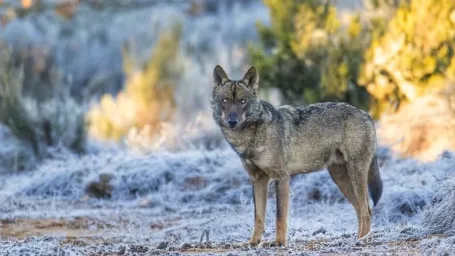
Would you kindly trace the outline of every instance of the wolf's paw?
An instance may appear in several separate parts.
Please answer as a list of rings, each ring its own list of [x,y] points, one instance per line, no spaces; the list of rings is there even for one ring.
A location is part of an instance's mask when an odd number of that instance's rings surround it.
[[[359,245],[364,245],[364,244],[369,242],[372,234],[372,231],[369,232],[365,235],[364,236],[357,239],[356,244]]]
[[[286,242],[282,241],[275,241],[271,243],[270,246],[271,247],[286,247]]]
[[[256,247],[260,244],[261,240],[262,239],[250,239],[248,243],[250,246],[255,247]]]
[[[369,231],[368,233],[363,236],[358,238],[358,240],[366,240],[371,236],[372,232],[373,231]]]
[[[282,241],[275,240],[277,241],[269,242],[264,242],[262,245],[262,247],[286,247],[286,242]]]

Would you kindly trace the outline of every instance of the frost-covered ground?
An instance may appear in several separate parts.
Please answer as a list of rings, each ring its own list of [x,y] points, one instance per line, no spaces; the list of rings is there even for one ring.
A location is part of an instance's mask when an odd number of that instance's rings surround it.
[[[300,255],[323,254],[455,254],[455,221],[455,194],[452,190],[455,184],[447,179],[455,175],[455,155],[448,152],[432,163],[420,163],[414,160],[393,159],[385,149],[380,150],[381,173],[384,183],[383,198],[374,210],[373,235],[367,243],[358,243],[355,237],[357,221],[354,211],[340,193],[326,171],[295,177],[292,182],[292,199],[288,232],[289,247],[284,249],[267,248],[266,244],[258,248],[245,247],[253,226],[253,207],[249,180],[238,159],[229,148],[222,147],[213,151],[194,150],[177,153],[151,153],[146,155],[129,152],[105,152],[81,157],[61,156],[43,163],[35,170],[17,174],[8,174],[4,165],[14,166],[14,170],[29,169],[28,165],[22,166],[21,159],[28,159],[31,154],[18,154],[20,148],[25,146],[11,139],[11,134],[0,130],[0,155],[6,159],[13,159],[11,163],[0,161],[0,255],[107,255],[208,254],[260,255],[273,254]],[[158,34],[151,24],[161,27],[175,19],[162,20],[162,17],[174,17],[184,24],[182,43],[187,48],[184,52],[186,72],[177,96],[180,116],[194,118],[194,109],[206,109],[210,92],[210,73],[215,64],[221,64],[233,75],[243,72],[246,42],[256,38],[255,21],[269,22],[267,9],[258,1],[248,5],[234,5],[230,10],[222,8],[217,12],[198,17],[186,17],[181,10],[173,6],[135,10],[119,16],[99,15],[108,17],[111,27],[108,34],[120,42],[131,37],[137,39],[138,49],[150,48]],[[271,241],[274,237],[274,191],[271,183],[264,241]],[[82,74],[93,69],[92,65],[80,65],[91,61],[75,61],[75,68]],[[205,229],[209,232],[209,243],[198,244]],[[79,57],[103,60],[100,56],[87,54]],[[102,68],[101,61],[92,64]]]
[[[253,224],[253,208],[249,180],[238,159],[230,149],[220,149],[213,151],[196,151],[176,153],[155,153],[144,155],[121,152],[50,160],[34,171],[12,176],[2,175],[0,181],[0,255],[118,255],[193,254],[242,254],[246,255],[343,253],[348,254],[400,254],[435,254],[454,253],[455,236],[451,236],[451,225],[445,234],[433,235],[421,223],[425,211],[432,211],[431,202],[449,177],[453,177],[455,173],[455,155],[447,152],[439,160],[429,163],[419,163],[413,160],[400,160],[390,157],[387,150],[381,148],[380,155],[381,172],[384,183],[384,192],[379,204],[374,208],[373,235],[367,243],[359,243],[355,238],[357,221],[354,211],[339,192],[326,171],[294,177],[292,183],[292,200],[289,225],[289,246],[285,249],[265,248],[248,248],[242,244],[248,240]],[[265,241],[274,240],[274,190],[271,184],[267,214]],[[200,249],[199,242],[204,229],[208,231],[210,244],[204,243]]]

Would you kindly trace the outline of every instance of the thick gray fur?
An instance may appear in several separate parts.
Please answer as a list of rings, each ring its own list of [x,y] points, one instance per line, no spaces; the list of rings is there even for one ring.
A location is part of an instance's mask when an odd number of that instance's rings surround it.
[[[382,192],[382,183],[376,158],[376,134],[374,122],[366,112],[346,103],[334,103],[330,102],[307,105],[299,107],[285,106],[275,107],[258,97],[259,76],[255,68],[251,67],[241,80],[230,80],[220,65],[214,68],[214,81],[212,102],[213,117],[228,142],[239,156],[250,176],[255,189],[255,199],[265,200],[256,190],[260,181],[268,187],[268,180],[287,181],[293,175],[312,172],[327,168],[335,182],[355,208],[359,219],[359,238],[369,234],[371,211],[368,204],[367,187],[375,205],[380,199]],[[256,200],[256,217],[260,222],[264,222],[262,214],[257,208],[258,201]],[[263,231],[263,224],[256,221],[255,230],[259,233]],[[260,241],[259,234],[252,236],[250,243],[255,244]],[[285,246],[285,238],[279,238],[277,233],[277,242]],[[286,209],[288,195],[276,195],[286,197],[278,203],[284,200]],[[282,210],[278,204],[277,211],[282,216]],[[284,186],[282,191],[287,191]]]

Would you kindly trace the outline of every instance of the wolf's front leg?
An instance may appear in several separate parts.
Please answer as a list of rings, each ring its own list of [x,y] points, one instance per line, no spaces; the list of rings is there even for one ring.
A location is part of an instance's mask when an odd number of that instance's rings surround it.
[[[288,213],[289,201],[289,178],[276,179],[276,205],[277,203],[276,212],[276,235],[275,246],[286,246],[287,224]]]
[[[264,175],[252,181],[253,185],[253,198],[255,209],[255,220],[254,229],[253,233],[249,242],[252,246],[258,245],[261,241],[264,230],[265,223],[266,201],[267,203],[268,188],[270,179],[268,175]]]

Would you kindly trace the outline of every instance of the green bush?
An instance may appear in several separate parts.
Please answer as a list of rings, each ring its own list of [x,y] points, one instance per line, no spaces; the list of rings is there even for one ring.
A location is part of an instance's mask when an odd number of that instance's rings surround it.
[[[367,109],[369,102],[369,95],[357,82],[358,71],[362,62],[363,51],[368,45],[368,40],[365,39],[368,32],[362,25],[359,16],[352,17],[350,25],[343,27],[338,19],[335,6],[326,1],[320,0],[287,0],[283,1],[273,0],[264,0],[271,12],[271,27],[266,27],[258,23],[258,28],[261,44],[249,47],[253,63],[260,70],[262,85],[269,88],[274,87],[280,89],[286,101],[297,104],[302,103],[307,104],[322,101],[345,101],[362,108]]]

